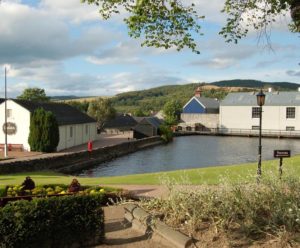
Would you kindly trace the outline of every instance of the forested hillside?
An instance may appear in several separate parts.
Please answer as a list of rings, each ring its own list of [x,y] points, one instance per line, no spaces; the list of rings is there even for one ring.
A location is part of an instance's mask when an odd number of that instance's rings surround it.
[[[270,87],[277,91],[298,90],[299,85],[295,83],[282,82],[274,83],[270,83],[253,80],[243,80],[237,79],[235,80],[226,80],[208,84],[202,83],[196,83],[181,85],[169,85],[145,90],[122,93],[109,98],[117,112],[126,113],[131,113],[138,116],[150,115],[153,112],[157,112],[163,108],[164,104],[170,100],[177,100],[182,106],[194,95],[195,89],[199,86],[201,86],[202,92],[202,96],[214,98],[221,100],[230,92],[235,91],[253,91],[262,88],[266,89]],[[93,98],[75,99],[69,103],[83,111],[86,111],[88,104],[88,100],[95,99]]]
[[[217,82],[211,83],[214,85],[221,87],[243,87],[262,88],[268,88],[270,87],[274,89],[275,90],[287,91],[290,90],[297,90],[300,85],[295,83],[283,82],[279,82],[273,83],[269,82],[265,82],[254,80],[246,80],[237,79],[233,80],[225,80]]]

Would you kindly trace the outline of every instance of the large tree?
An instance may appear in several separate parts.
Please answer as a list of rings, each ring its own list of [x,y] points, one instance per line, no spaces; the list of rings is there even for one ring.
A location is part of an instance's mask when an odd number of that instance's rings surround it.
[[[144,37],[142,44],[147,46],[168,48],[175,47],[179,50],[187,47],[194,52],[199,53],[195,39],[196,35],[202,35],[199,20],[204,19],[204,16],[197,14],[196,7],[191,1],[183,0],[80,0],[92,4],[96,4],[99,8],[100,15],[105,19],[109,19],[114,14],[118,14],[122,10],[128,11],[129,15],[124,20],[127,25],[130,36],[135,38]],[[245,36],[251,28],[258,29],[264,32],[272,23],[276,21],[275,17],[289,11],[292,17],[291,30],[296,32],[300,32],[300,0],[225,0],[224,7],[222,11],[227,13],[229,16],[225,25],[219,33],[225,37],[227,42],[236,42],[241,38]]]
[[[39,102],[46,102],[50,100],[50,98],[46,96],[45,90],[40,88],[26,88],[21,95],[17,97],[17,99],[26,100],[34,101]]]
[[[102,127],[104,123],[104,122],[115,117],[116,113],[116,110],[113,108],[112,103],[109,99],[103,98],[97,98],[97,99],[90,102],[89,105],[87,112],[88,114],[89,115],[97,120],[98,131],[99,129],[100,131]]]

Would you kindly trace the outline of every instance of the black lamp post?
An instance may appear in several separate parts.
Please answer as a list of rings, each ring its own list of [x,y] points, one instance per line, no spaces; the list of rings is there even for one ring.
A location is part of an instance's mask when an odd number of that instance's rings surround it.
[[[261,141],[262,123],[262,106],[264,105],[265,101],[265,95],[261,89],[259,93],[256,95],[257,99],[257,103],[259,107],[259,138],[258,155],[258,161],[257,178],[257,182],[259,183],[261,175],[261,160],[262,148]]]

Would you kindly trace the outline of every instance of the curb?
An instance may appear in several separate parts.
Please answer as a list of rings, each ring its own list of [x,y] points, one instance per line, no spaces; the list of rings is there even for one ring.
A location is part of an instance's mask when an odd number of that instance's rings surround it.
[[[125,206],[125,219],[132,223],[132,227],[141,231],[146,232],[152,231],[158,234],[163,237],[174,245],[174,247],[183,248],[189,248],[193,243],[193,239],[185,235],[180,232],[173,229],[161,221],[157,219],[150,214],[145,211],[137,205],[132,203]]]

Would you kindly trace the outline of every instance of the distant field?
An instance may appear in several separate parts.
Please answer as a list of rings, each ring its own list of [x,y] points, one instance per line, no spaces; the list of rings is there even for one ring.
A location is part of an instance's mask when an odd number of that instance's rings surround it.
[[[80,102],[90,102],[97,99],[98,98],[111,98],[111,96],[94,96],[92,97],[88,97],[69,99],[53,99],[53,101],[58,102],[66,102],[64,103],[71,102],[75,102],[73,101]]]

